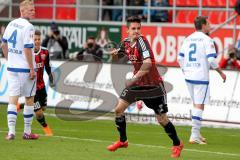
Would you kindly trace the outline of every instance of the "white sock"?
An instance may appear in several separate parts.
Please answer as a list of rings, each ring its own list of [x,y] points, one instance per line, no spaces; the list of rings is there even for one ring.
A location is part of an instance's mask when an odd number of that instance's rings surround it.
[[[25,104],[23,113],[24,117],[24,133],[29,134],[31,133],[31,126],[33,118],[34,112],[34,107],[32,106],[28,106],[26,105]]]
[[[192,126],[191,135],[190,139],[199,139],[200,135],[200,130],[201,126],[202,116],[203,110],[197,108],[193,108],[192,111]]]
[[[8,121],[8,126],[9,130],[8,135],[12,134],[15,135],[15,130],[17,115],[17,109],[16,105],[12,104],[8,104],[8,113],[7,117]]]

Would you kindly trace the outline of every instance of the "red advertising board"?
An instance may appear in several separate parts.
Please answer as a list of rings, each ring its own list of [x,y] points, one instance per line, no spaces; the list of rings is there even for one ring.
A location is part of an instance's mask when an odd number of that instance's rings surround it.
[[[142,26],[142,34],[146,36],[150,43],[154,53],[156,61],[157,62],[162,65],[167,66],[178,66],[177,59],[177,55],[183,41],[185,37],[186,37],[196,30],[192,27],[182,27],[170,26],[166,27],[146,26]],[[218,60],[224,55],[221,53],[227,53],[227,47],[231,44],[233,43],[233,29],[219,29],[218,31],[214,32],[211,36],[217,44],[219,56],[218,55]],[[123,39],[127,37],[126,26],[122,26],[122,39]],[[236,35],[239,35],[238,31]]]

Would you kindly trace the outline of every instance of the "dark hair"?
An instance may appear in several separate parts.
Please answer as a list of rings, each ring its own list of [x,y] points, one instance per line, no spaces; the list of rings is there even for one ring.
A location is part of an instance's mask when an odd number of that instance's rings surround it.
[[[128,17],[127,20],[127,27],[131,26],[130,25],[130,23],[135,23],[133,22],[140,23],[141,23],[141,19],[140,18],[135,16],[130,16],[132,17]]]
[[[95,37],[94,36],[90,36],[86,39],[90,39],[95,40]]]
[[[41,34],[40,30],[35,30],[35,35],[41,36]]]
[[[207,22],[207,18],[209,17],[203,16],[200,16],[196,17],[194,21],[195,29],[197,30],[201,30],[202,29],[202,25],[205,24],[206,26]]]
[[[58,26],[55,22],[52,22],[50,27],[53,32],[59,31]]]

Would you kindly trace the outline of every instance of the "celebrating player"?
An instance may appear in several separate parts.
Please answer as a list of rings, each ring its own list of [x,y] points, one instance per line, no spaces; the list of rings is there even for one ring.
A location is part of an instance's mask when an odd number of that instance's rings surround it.
[[[158,72],[155,62],[154,56],[151,48],[148,41],[145,37],[141,35],[141,20],[136,17],[130,17],[127,21],[127,28],[128,37],[124,40],[120,49],[116,49],[111,53],[115,54],[122,53],[127,56],[134,66],[134,77],[126,82],[126,87],[121,94],[119,101],[115,109],[116,119],[115,117],[115,122],[120,135],[120,139],[113,144],[106,148],[110,151],[114,151],[119,148],[128,147],[128,143],[126,131],[126,122],[124,112],[128,107],[132,103],[141,100],[145,103],[147,107],[151,108],[155,113],[158,121],[160,125],[162,125],[166,132],[173,142],[172,152],[171,157],[175,158],[179,157],[183,148],[183,143],[179,139],[176,132],[174,125],[168,119],[166,114],[168,110],[167,105],[166,93],[162,79]]]
[[[225,83],[226,75],[219,68],[215,60],[216,56],[216,52],[213,40],[208,36],[210,29],[210,25],[207,19],[207,17],[199,16],[194,21],[196,32],[193,33],[185,39],[182,45],[180,52],[178,56],[178,60],[183,72],[187,86],[193,101],[194,107],[192,111],[192,129],[190,139],[189,141],[191,145],[195,143],[200,144],[206,144],[206,139],[201,136],[200,131],[202,118],[202,114],[204,109],[204,105],[208,103],[209,99],[209,70],[211,66],[214,69],[219,73]]]

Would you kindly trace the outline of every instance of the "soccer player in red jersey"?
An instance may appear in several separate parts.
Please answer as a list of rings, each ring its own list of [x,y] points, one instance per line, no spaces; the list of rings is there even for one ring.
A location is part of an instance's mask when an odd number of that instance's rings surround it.
[[[126,88],[122,92],[118,103],[115,109],[115,122],[120,135],[120,139],[111,145],[106,148],[110,151],[114,151],[120,148],[124,148],[128,147],[128,143],[126,131],[126,120],[124,115],[124,111],[128,108],[128,106],[132,103],[142,99],[146,106],[154,110],[156,116],[159,123],[165,130],[167,134],[173,142],[172,152],[171,157],[175,158],[179,157],[183,148],[183,142],[178,139],[177,133],[173,124],[171,123],[166,114],[168,110],[167,105],[166,92],[164,86],[163,80],[158,72],[155,62],[154,55],[148,41],[145,37],[141,35],[141,20],[136,17],[130,17],[127,21],[127,28],[128,37],[122,43],[121,47],[118,49],[114,49],[111,53],[116,55],[122,53],[126,55],[132,63],[134,67],[134,75],[131,79],[126,81]]]
[[[35,111],[37,121],[42,125],[44,131],[47,136],[52,136],[53,134],[50,128],[46,122],[43,112],[46,108],[47,104],[47,95],[45,87],[44,78],[43,80],[44,69],[44,67],[49,77],[50,85],[53,86],[54,86],[54,82],[52,72],[51,74],[51,69],[49,61],[49,53],[47,49],[43,47],[41,47],[41,32],[37,30],[36,29],[34,37],[34,42],[35,46],[34,48],[36,65],[38,70],[37,73],[37,87],[36,94],[34,98],[34,103],[35,103],[34,107],[34,111]]]

